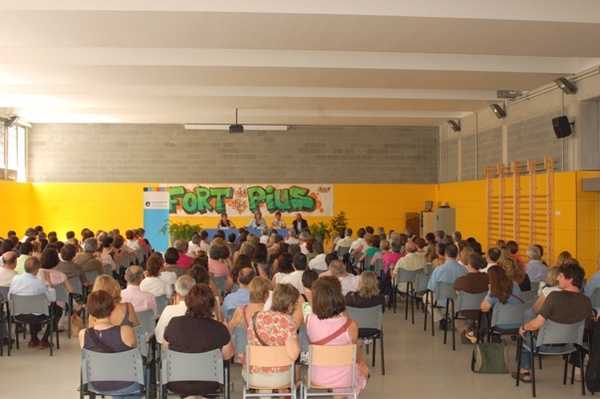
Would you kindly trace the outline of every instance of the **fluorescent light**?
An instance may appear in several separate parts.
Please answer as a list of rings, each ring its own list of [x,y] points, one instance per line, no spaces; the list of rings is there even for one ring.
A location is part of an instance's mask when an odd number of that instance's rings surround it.
[[[186,124],[184,126],[185,130],[208,130],[229,131],[229,124]],[[248,125],[244,124],[244,131],[286,131],[290,128],[286,125]]]

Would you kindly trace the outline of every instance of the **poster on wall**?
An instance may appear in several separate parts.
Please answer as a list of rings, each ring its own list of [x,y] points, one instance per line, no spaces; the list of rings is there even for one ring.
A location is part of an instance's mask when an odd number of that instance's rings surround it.
[[[145,236],[149,241],[155,250],[162,252],[166,251],[169,246],[169,237],[164,231],[163,227],[168,223],[169,217],[169,213],[170,193],[165,187],[145,187],[143,196],[144,224]]]
[[[265,217],[278,211],[285,215],[299,213],[310,216],[333,216],[333,185],[320,184],[292,184],[288,185],[276,184],[228,185],[184,184],[162,184],[161,187],[167,187],[170,193],[169,210],[170,215],[198,217],[217,216],[224,212],[231,216],[238,216],[251,217],[258,209]]]

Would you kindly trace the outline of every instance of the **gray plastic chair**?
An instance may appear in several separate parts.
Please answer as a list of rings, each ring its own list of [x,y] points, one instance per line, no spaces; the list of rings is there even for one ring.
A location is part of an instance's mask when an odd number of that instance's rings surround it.
[[[59,336],[58,330],[54,331],[53,320],[54,317],[53,306],[49,306],[48,300],[46,294],[41,294],[30,296],[26,296],[11,294],[9,304],[10,302],[10,309],[9,330],[11,330],[12,323],[18,324],[28,324],[30,323],[21,319],[18,316],[32,314],[46,316],[45,318],[35,322],[43,325],[49,323],[50,327],[50,333],[49,337],[50,343],[50,356],[53,356],[53,337],[56,333],[56,341],[57,349],[60,349]],[[16,334],[16,346],[19,350],[19,334]],[[10,343],[8,352],[10,356],[11,346]],[[11,338],[9,332],[9,340]]]
[[[591,297],[590,298],[593,308],[600,308],[600,288],[596,288],[593,292]]]
[[[563,385],[566,385],[569,358],[573,353],[578,352],[579,356],[579,366],[582,372],[581,381],[582,395],[585,395],[585,391],[583,361],[583,355],[581,348],[585,326],[585,320],[571,324],[563,324],[554,322],[547,319],[542,327],[538,332],[537,337],[534,341],[533,334],[529,334],[529,338],[527,345],[532,354],[530,367],[532,383],[532,396],[536,398],[535,364],[534,359],[534,355],[564,356],[564,362]],[[519,370],[523,340],[520,334],[517,345],[517,370]],[[552,352],[545,350],[544,345],[551,345],[555,345]],[[564,350],[556,351],[556,344],[565,344]],[[516,386],[519,385],[520,379],[516,378]]]
[[[445,318],[448,319],[454,312],[454,306],[457,296],[452,283],[440,282],[434,292],[429,292],[426,298],[426,305],[431,303],[433,308],[445,309]],[[434,315],[432,311],[431,314],[432,336],[435,335]],[[444,332],[444,345],[447,341],[447,332],[450,327],[448,327]],[[452,327],[453,341],[455,338],[455,329]],[[425,320],[425,325],[424,330],[427,330],[427,314]],[[435,303],[433,300],[433,293],[435,293]],[[444,306],[441,301],[446,301]]]
[[[385,375],[384,343],[383,322],[383,310],[381,305],[377,305],[369,308],[359,308],[348,306],[346,307],[349,317],[355,321],[359,328],[358,339],[373,339],[373,347],[372,366],[375,367],[376,349],[376,340],[381,340],[381,359],[382,375]],[[376,333],[371,333],[372,330]]]
[[[476,311],[477,313],[476,325],[480,327],[482,318],[481,305],[482,301],[486,298],[487,292],[477,293],[468,293],[461,290],[457,296],[455,313],[453,313],[452,322],[454,327],[454,322],[457,318],[461,318],[460,311]],[[453,350],[456,350],[455,346],[454,335],[453,333]]]
[[[97,277],[99,276],[98,271],[94,270],[93,271],[87,272],[85,272],[86,278],[88,282],[90,285],[91,286],[93,285]],[[112,270],[110,269],[110,265],[108,265],[108,267],[110,271],[111,272],[107,273],[109,276],[112,276]],[[105,273],[106,271],[106,264],[105,266]],[[90,287],[89,287],[90,289],[92,288]]]
[[[339,247],[337,252],[339,261],[340,260],[343,260],[344,255],[348,254],[350,251],[350,247]]]
[[[246,348],[248,340],[247,335],[247,329],[245,328],[237,326],[233,328],[231,338],[234,345],[236,355],[237,354],[241,354],[246,352]]]
[[[165,308],[169,303],[169,299],[166,294],[163,295],[155,297],[156,302],[157,306],[157,312],[159,316],[161,315]]]
[[[537,300],[538,296],[538,291],[533,289],[529,291],[523,291],[517,295],[520,298],[525,302],[534,302]]]
[[[498,327],[499,325],[514,324],[522,324],[524,313],[533,306],[533,302],[527,302],[520,304],[505,304],[499,303],[493,308],[489,331],[488,329],[488,342],[490,341],[491,335],[518,335],[518,327],[514,329],[505,329]]]
[[[219,393],[223,393],[225,399],[229,399],[229,363],[223,361],[221,350],[217,349],[208,352],[198,353],[183,353],[162,348],[161,357],[161,365],[159,385],[159,398],[166,399],[168,392],[167,383],[175,381],[211,381],[218,382],[221,386]]]
[[[396,277],[396,281],[394,287],[394,295],[393,299],[394,307],[394,313],[396,313],[397,305],[396,293],[404,294],[406,298],[405,315],[405,320],[409,319],[408,318],[408,311],[409,303],[410,301],[412,320],[412,324],[414,324],[414,301],[415,283],[418,275],[424,273],[423,269],[411,271],[412,270],[407,270],[400,268],[402,269],[398,269],[398,273]],[[398,285],[401,283],[407,283],[406,291],[402,291],[398,290]]]
[[[87,395],[93,398],[96,394],[105,395],[111,395],[111,391],[105,391],[99,390],[93,387],[93,382],[100,381],[124,381],[139,384],[139,390],[131,393],[134,394],[144,395],[144,369],[141,355],[137,349],[132,349],[124,352],[108,353],[95,352],[85,349],[82,350],[81,378],[80,399]]]
[[[223,297],[225,297],[226,293],[227,281],[227,276],[217,276],[219,277],[214,277],[214,280],[215,284]]]

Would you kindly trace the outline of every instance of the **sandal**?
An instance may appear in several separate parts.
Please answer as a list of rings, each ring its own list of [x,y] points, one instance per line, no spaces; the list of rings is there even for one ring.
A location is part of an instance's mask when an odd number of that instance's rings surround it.
[[[518,372],[511,372],[511,374],[512,378],[517,379],[524,383],[530,383],[532,382],[530,374],[530,372],[526,372],[522,373]]]

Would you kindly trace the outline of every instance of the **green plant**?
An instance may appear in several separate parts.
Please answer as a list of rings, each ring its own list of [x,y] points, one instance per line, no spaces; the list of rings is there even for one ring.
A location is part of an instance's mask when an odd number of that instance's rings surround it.
[[[348,225],[348,220],[345,213],[341,210],[338,214],[333,217],[330,221],[330,233],[334,235],[338,235],[342,231],[346,229]]]
[[[202,231],[202,228],[200,224],[178,223],[171,222],[167,220],[164,226],[158,231],[162,234],[169,234],[172,242],[173,242],[179,239],[183,239],[189,241],[194,233],[198,233]]]
[[[312,223],[309,227],[311,234],[312,237],[316,239],[318,238],[319,236],[322,241],[323,242],[328,241],[331,237],[328,225],[322,222],[318,222],[316,223]]]

